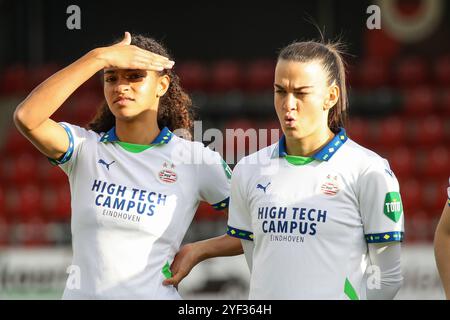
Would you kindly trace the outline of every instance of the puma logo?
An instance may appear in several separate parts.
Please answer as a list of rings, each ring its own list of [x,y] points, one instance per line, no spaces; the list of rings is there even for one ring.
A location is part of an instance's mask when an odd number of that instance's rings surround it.
[[[109,168],[111,164],[112,165],[115,161],[113,161],[110,163],[109,164],[107,163],[102,159],[101,159],[97,162],[100,164],[104,165],[108,170],[109,172]]]
[[[262,184],[257,184],[256,188],[259,189],[263,190],[265,194],[266,192],[267,187],[271,184],[270,182],[265,186],[260,185]]]

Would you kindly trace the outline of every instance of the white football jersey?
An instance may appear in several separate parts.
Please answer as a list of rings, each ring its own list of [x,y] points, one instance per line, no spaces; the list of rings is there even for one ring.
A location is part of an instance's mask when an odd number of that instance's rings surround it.
[[[346,136],[345,129],[341,130],[331,141],[312,157],[299,157],[286,155],[284,135],[277,143],[244,158],[234,168],[232,176],[228,228],[228,235],[254,241],[253,259],[250,286],[250,299],[365,299],[366,286],[365,273],[370,264],[367,244],[403,240],[403,211],[398,182],[385,159],[355,143]]]
[[[181,299],[174,286],[162,286],[163,279],[170,276],[169,268],[192,220],[200,201],[207,201],[217,209],[222,209],[228,206],[230,172],[228,167],[219,154],[205,147],[201,143],[182,140],[165,127],[149,147],[119,142],[113,127],[108,133],[101,134],[67,123],[61,123],[68,134],[70,142],[69,149],[62,159],[56,162],[68,176],[70,182],[72,214],[71,222],[73,255],[73,263],[62,299]]]

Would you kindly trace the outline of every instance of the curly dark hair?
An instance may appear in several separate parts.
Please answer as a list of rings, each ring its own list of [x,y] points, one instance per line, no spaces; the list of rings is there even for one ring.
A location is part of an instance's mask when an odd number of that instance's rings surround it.
[[[188,139],[192,139],[192,134],[194,118],[194,111],[191,99],[181,86],[179,78],[172,69],[165,69],[157,73],[161,75],[167,74],[170,79],[170,84],[168,90],[161,98],[159,103],[157,120],[159,129],[167,127],[172,131],[179,129],[183,129],[188,132],[184,132],[183,137]],[[115,118],[105,100],[97,111],[94,117],[86,127],[98,133],[109,131],[115,124]],[[131,44],[143,49],[150,51],[159,55],[164,56],[172,60],[166,48],[154,39],[143,35],[133,35],[131,39]]]

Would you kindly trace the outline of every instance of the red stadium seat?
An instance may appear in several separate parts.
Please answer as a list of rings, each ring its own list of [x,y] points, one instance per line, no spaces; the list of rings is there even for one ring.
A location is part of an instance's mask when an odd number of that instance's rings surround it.
[[[209,74],[207,66],[203,63],[195,61],[186,61],[177,66],[175,65],[174,69],[180,79],[182,87],[191,92],[194,91],[205,91],[206,87],[209,80]]]
[[[415,162],[414,156],[412,150],[404,146],[401,147],[394,149],[390,154],[388,159],[391,168],[399,179],[404,177],[406,178],[411,176],[414,174]]]
[[[449,86],[450,84],[450,55],[445,55],[447,56],[442,56],[435,61],[433,68],[435,80],[436,80],[437,84],[444,86]]]
[[[27,90],[27,86],[26,86],[28,74],[25,66],[21,65],[14,65],[5,69],[0,75],[0,93],[4,95],[11,95],[24,94]]]
[[[376,126],[374,131],[373,142],[384,147],[389,148],[403,145],[406,141],[407,129],[405,123],[405,121],[398,117],[390,117],[385,119],[384,119]]]
[[[68,185],[62,185],[57,187],[46,187],[43,193],[43,210],[47,219],[52,222],[69,222],[71,215],[71,198],[70,189]]]
[[[32,220],[20,223],[21,224],[16,225],[16,240],[21,246],[32,247],[38,247],[50,244],[49,243],[48,228],[48,224],[39,217],[34,217]]]
[[[404,110],[404,114],[408,116],[420,116],[427,115],[433,112],[436,102],[435,96],[436,97],[435,93],[433,89],[427,86],[419,86],[404,91],[404,97],[405,103],[403,108]]]
[[[447,146],[441,145],[433,148],[428,151],[425,155],[424,162],[422,165],[422,169],[421,171],[422,175],[430,177],[435,177],[448,176],[450,169],[450,152]]]
[[[6,140],[4,144],[2,152],[6,155],[17,155],[23,153],[30,153],[37,154],[39,153],[29,140],[26,139],[15,127],[11,127],[6,136]]]
[[[354,76],[356,77],[355,81],[359,84],[360,88],[365,89],[372,89],[378,87],[388,86],[390,82],[390,78],[388,66],[383,60],[374,58],[370,58],[363,61],[358,65],[357,70],[358,70]]]
[[[267,59],[268,60],[257,60],[250,63],[247,67],[245,78],[245,89],[252,92],[269,91],[273,91],[274,79],[274,74],[276,63],[276,61]]]
[[[42,195],[40,189],[37,185],[32,184],[28,184],[18,189],[11,188],[8,192],[7,196],[9,197],[7,204],[9,213],[14,221],[24,222],[28,222],[34,219],[43,217],[42,210]]]
[[[427,146],[439,144],[444,142],[445,136],[444,125],[443,120],[435,116],[429,116],[423,120],[418,118],[414,123],[412,132],[412,136],[410,136],[410,143],[416,145]]]
[[[428,67],[426,62],[422,58],[417,56],[418,57],[411,57],[401,58],[397,63],[395,71],[395,83],[400,87],[409,87],[424,84],[428,81]]]
[[[48,160],[42,159],[39,163],[38,167],[39,175],[39,180],[42,185],[51,186],[55,186],[55,187],[63,185],[68,184],[68,179],[66,174],[57,166],[51,164]]]
[[[7,219],[6,210],[6,204],[4,187],[1,184],[0,186],[0,220],[5,220]]]
[[[446,196],[447,194],[446,189],[448,185],[448,171],[442,174],[447,178],[440,180],[431,180],[427,181],[424,185],[422,197],[422,202],[424,207],[429,213],[429,217],[433,217],[437,215],[435,214],[440,211],[442,212],[442,208],[443,208],[447,198]],[[445,179],[445,184],[441,182]]]
[[[21,186],[30,183],[36,183],[38,179],[38,168],[35,156],[27,153],[23,153],[18,155],[17,157],[8,157],[3,160],[0,164],[4,175],[4,179],[6,183],[12,185]]]
[[[362,118],[352,118],[349,122],[347,130],[346,130],[349,137],[356,142],[364,146],[368,146],[370,144],[371,140],[370,131],[368,130],[369,126],[369,122],[366,120]]]
[[[421,209],[412,209],[409,211],[405,211],[405,244],[414,243],[429,243],[432,239],[433,235],[433,231],[430,227],[431,223],[426,211]]]
[[[400,191],[405,212],[409,212],[411,210],[416,210],[421,207],[422,191],[422,186],[420,182],[416,179],[409,177],[398,177],[400,187]]]
[[[29,69],[27,72],[27,80],[26,84],[27,88],[27,92],[30,92],[40,84],[46,80],[48,78],[54,74],[59,71],[60,67],[55,64],[44,64],[46,65],[42,65]]]
[[[224,60],[213,63],[211,67],[211,78],[210,89],[215,92],[226,92],[234,90],[240,89],[243,78],[241,72],[241,68],[240,64],[234,61],[230,60]]]
[[[0,249],[9,245],[10,243],[10,233],[11,225],[4,219],[0,216]]]
[[[103,103],[104,99],[101,93],[93,92],[80,92],[73,96],[73,116],[74,121],[77,125],[84,126],[91,120],[92,120],[101,104]]]
[[[450,90],[445,90],[445,89],[441,92],[440,96],[439,101],[437,105],[437,110],[436,110],[439,115],[446,116],[447,118],[447,122],[450,117]]]

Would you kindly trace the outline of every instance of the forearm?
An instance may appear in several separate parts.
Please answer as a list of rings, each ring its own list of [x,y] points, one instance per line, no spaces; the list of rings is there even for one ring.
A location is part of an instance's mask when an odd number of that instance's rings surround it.
[[[366,296],[368,300],[388,300],[393,299],[401,287],[403,280],[401,269],[401,263],[400,259],[401,253],[401,243],[389,243],[387,244],[369,244],[369,254],[372,266],[376,268],[369,276],[367,286]],[[374,281],[370,281],[372,277],[375,277]]]
[[[231,256],[238,255],[243,253],[243,251],[240,239],[229,236],[225,234],[217,237],[197,242],[193,245],[197,246],[198,258],[198,262],[211,258],[223,256]]]
[[[36,128],[51,116],[64,102],[72,93],[98,71],[103,68],[104,63],[100,56],[101,49],[94,49],[86,54],[82,57],[65,68],[56,73],[46,80],[33,90],[23,102],[17,107],[15,115],[15,121],[22,130],[30,131]]]

